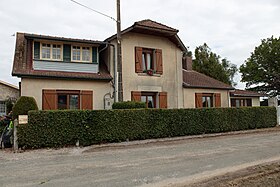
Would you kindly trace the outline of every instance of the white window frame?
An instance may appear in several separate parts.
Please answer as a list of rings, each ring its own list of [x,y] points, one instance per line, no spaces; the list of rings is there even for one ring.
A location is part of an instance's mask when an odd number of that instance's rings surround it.
[[[56,43],[44,42],[40,42],[40,59],[43,60],[59,61],[63,61],[63,44],[61,43]],[[50,46],[50,58],[43,58],[42,56],[42,52],[43,44],[49,44]],[[53,56],[53,45],[58,45],[62,46],[59,48],[61,49],[60,54],[60,59],[54,59]],[[33,48],[34,50],[34,45]]]
[[[71,45],[71,61],[76,62],[92,63],[92,48],[91,46],[81,45]],[[73,57],[73,51],[74,47],[80,47],[80,60],[74,60]],[[83,60],[83,49],[84,47],[89,48],[89,61],[85,60]]]

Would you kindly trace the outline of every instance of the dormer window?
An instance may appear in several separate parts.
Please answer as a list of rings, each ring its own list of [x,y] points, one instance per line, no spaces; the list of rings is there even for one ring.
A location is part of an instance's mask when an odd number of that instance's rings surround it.
[[[72,46],[72,61],[87,62],[91,62],[91,48],[89,47],[76,46]]]
[[[48,60],[60,60],[58,61],[62,60],[62,48],[61,50],[62,46],[58,44],[41,43],[41,59]]]

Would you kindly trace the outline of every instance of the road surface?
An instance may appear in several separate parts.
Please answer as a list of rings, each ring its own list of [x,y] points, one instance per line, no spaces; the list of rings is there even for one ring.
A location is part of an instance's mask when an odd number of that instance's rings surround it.
[[[55,150],[51,149],[33,150],[15,154],[10,151],[4,150],[0,150],[0,186],[67,186],[98,186],[105,187],[110,186],[117,187],[140,186],[180,186],[180,184],[186,184],[231,171],[236,171],[251,166],[267,162],[280,160],[280,130],[274,131],[202,138],[187,139],[130,146],[125,146],[121,148],[112,147],[108,147],[97,149],[95,147],[79,148],[66,148]]]

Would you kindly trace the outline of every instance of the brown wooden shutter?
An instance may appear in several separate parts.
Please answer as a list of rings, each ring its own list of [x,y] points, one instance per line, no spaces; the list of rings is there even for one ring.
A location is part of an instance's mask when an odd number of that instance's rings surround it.
[[[81,109],[84,110],[92,110],[93,108],[93,91],[89,91],[83,90],[81,92]]]
[[[202,93],[196,93],[195,96],[195,104],[196,108],[202,108],[203,107],[202,102]]]
[[[131,100],[134,101],[141,101],[141,92],[139,91],[132,91],[131,94]]]
[[[221,94],[220,93],[216,93],[214,94],[215,100],[215,107],[221,107]]]
[[[155,52],[156,60],[155,58],[156,62],[156,73],[159,74],[163,74],[163,69],[162,54],[162,50],[160,49],[156,49]]]
[[[43,90],[42,93],[42,109],[45,110],[53,110],[57,109],[57,97],[56,90]]]
[[[137,73],[141,73],[143,72],[142,63],[142,48],[140,47],[135,47],[135,72]]]
[[[167,92],[160,92],[159,95],[159,108],[167,108]]]

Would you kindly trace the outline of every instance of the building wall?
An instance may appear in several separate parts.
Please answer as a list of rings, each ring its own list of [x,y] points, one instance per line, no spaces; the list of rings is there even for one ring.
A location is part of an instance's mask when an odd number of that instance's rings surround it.
[[[183,98],[184,108],[195,108],[195,93],[220,93],[221,95],[221,107],[229,107],[229,91],[227,90],[209,89],[204,89],[188,88],[184,88],[184,96]]]
[[[42,109],[42,90],[45,89],[50,89],[71,90],[92,90],[93,92],[93,109],[104,109],[104,101],[103,99],[105,94],[108,93],[113,92],[113,90],[110,83],[106,82],[88,81],[82,80],[84,81],[78,80],[60,80],[42,79],[38,79],[22,78],[21,83],[21,92],[22,96],[30,96],[34,97],[38,105],[39,109]]]
[[[127,33],[122,36],[122,60],[123,68],[122,66],[123,76],[123,95],[124,101],[131,100],[131,91],[140,91],[163,92],[167,92],[167,102],[168,108],[183,108],[183,103],[182,70],[182,52],[176,45],[166,38],[149,35],[134,33]],[[135,73],[135,47],[139,47],[157,49],[162,49],[163,73],[162,75],[158,75],[150,76],[144,73]],[[115,40],[111,43],[115,44]]]
[[[0,101],[3,101],[10,97],[13,98],[18,98],[19,96],[19,90],[14,88],[12,88],[6,85],[0,83]]]

